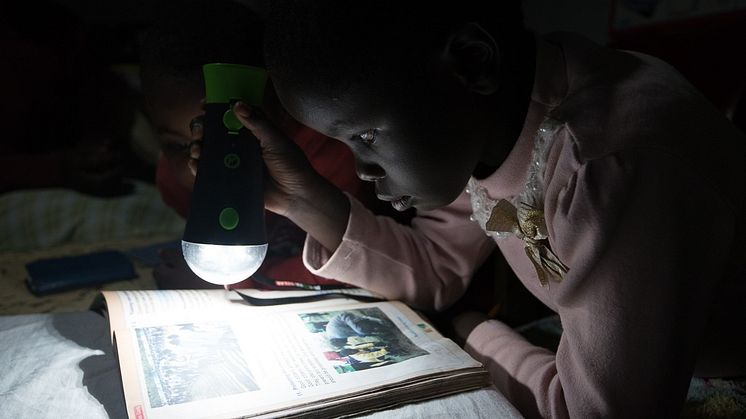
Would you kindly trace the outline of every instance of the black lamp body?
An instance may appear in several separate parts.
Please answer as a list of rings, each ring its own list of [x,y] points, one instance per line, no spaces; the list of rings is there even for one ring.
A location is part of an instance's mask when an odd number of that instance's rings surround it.
[[[182,249],[186,263],[195,273],[207,282],[226,285],[242,281],[255,273],[263,261],[267,250],[266,230],[264,216],[263,163],[259,142],[240,122],[232,110],[233,103],[240,100],[254,106],[261,104],[267,78],[265,70],[255,67],[230,64],[209,64],[202,67],[205,78],[206,103],[202,149],[192,195],[191,205],[182,241]]]
[[[245,127],[232,132],[223,122],[225,112],[232,112],[230,103],[207,104],[204,120],[204,136],[197,174],[194,185],[191,204],[183,239],[187,242],[223,245],[259,245],[267,243],[264,216],[263,162],[259,143]]]

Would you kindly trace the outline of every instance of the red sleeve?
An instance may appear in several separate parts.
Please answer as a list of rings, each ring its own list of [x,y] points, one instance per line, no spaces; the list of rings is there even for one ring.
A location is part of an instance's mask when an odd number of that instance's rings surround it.
[[[161,155],[157,163],[156,174],[156,184],[163,200],[168,206],[172,208],[185,219],[187,217],[191,200],[191,191],[179,183],[171,168],[170,164],[166,158]]]

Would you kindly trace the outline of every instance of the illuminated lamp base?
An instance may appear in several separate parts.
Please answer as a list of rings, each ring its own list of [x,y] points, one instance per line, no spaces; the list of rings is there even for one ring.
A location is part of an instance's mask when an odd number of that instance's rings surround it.
[[[261,265],[267,252],[267,244],[257,245],[218,245],[197,243],[182,241],[182,249],[185,260],[193,272],[207,282],[220,285],[228,285],[242,281],[254,274]]]

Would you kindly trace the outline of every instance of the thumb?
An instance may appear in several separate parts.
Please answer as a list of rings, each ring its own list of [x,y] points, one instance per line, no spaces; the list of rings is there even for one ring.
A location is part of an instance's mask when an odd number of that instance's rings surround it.
[[[290,141],[285,135],[270,122],[258,108],[252,107],[242,102],[237,102],[233,108],[234,113],[245,127],[259,140],[262,149],[274,153],[282,153],[286,152],[290,146]]]

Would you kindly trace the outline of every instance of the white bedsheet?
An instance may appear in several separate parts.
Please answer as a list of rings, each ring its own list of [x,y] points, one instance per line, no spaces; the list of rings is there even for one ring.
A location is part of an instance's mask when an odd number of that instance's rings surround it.
[[[6,316],[0,317],[0,365],[3,371],[0,377],[0,417],[15,418],[106,418],[107,414],[113,418],[126,418],[119,373],[108,336],[106,320],[94,312]]]
[[[0,418],[58,419],[69,418],[127,418],[120,377],[109,339],[108,324],[104,318],[93,312],[0,316]],[[404,406],[364,417],[368,419],[427,418],[516,418],[521,417],[512,405],[494,387]]]

